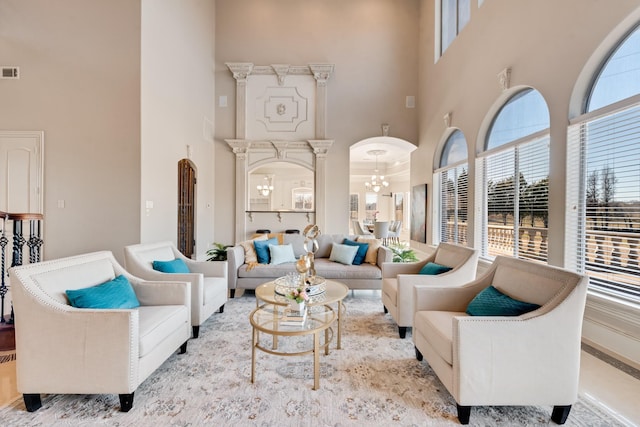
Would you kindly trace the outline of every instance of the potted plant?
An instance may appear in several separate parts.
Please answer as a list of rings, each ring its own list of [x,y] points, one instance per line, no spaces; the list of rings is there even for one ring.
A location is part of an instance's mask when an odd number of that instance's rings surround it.
[[[405,244],[394,245],[389,247],[393,254],[393,259],[391,260],[395,263],[402,263],[415,262],[419,261],[413,249],[409,247]]]
[[[227,254],[226,249],[233,245],[226,245],[221,243],[213,242],[214,247],[208,250],[205,254],[208,256],[207,261],[227,261]]]

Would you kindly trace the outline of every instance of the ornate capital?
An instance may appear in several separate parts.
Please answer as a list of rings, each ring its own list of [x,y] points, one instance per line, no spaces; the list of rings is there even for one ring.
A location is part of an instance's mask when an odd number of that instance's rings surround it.
[[[238,84],[242,83],[246,83],[246,80],[251,73],[253,69],[253,63],[226,63],[227,66],[233,74],[233,78],[237,80]]]
[[[247,157],[248,152],[251,145],[251,141],[247,140],[242,140],[226,139],[225,142],[231,147],[233,152],[236,156],[236,158],[244,161]]]
[[[308,140],[309,145],[311,146],[316,157],[316,158],[325,159],[334,141],[332,140]]]
[[[317,82],[317,86],[326,86],[326,83],[334,69],[334,64],[309,64],[309,67],[312,73]]]

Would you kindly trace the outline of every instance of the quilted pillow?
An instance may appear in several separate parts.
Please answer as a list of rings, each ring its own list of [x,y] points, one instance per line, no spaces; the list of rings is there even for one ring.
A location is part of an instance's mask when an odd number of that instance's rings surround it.
[[[429,262],[423,266],[419,272],[419,274],[430,275],[436,275],[444,273],[449,271],[453,268],[450,267],[435,263]]]
[[[65,291],[70,303],[73,307],[80,308],[117,309],[131,309],[141,306],[130,283],[122,274],[112,280],[98,285],[86,288]]]
[[[489,286],[476,295],[466,308],[466,313],[472,316],[517,316],[540,308],[540,305],[517,300],[505,295],[493,286]]]
[[[358,247],[358,249],[352,263],[354,265],[361,265],[364,261],[367,253],[368,247],[368,243],[358,242],[350,240],[345,238],[343,242],[345,245]]]
[[[190,273],[189,269],[185,262],[181,259],[178,258],[170,261],[153,261],[152,265],[153,269],[161,272],[168,273]]]

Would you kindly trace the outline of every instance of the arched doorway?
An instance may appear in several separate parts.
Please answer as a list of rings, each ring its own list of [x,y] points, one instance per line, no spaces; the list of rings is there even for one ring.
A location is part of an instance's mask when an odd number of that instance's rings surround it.
[[[187,257],[191,258],[194,252],[195,246],[195,201],[196,170],[192,161],[188,159],[181,159],[178,164],[178,215],[177,234],[178,250]]]

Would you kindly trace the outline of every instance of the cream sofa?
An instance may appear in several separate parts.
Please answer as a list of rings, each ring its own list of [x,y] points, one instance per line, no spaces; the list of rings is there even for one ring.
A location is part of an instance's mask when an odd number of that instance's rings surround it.
[[[194,338],[199,337],[199,328],[212,314],[218,310],[222,313],[226,302],[228,293],[227,276],[227,263],[220,261],[213,262],[192,260],[184,256],[171,241],[160,242],[131,245],[124,247],[125,267],[130,273],[145,280],[174,280],[186,281],[191,284],[191,295],[192,299],[191,312],[191,320]],[[166,273],[154,270],[152,266],[153,261],[171,261],[175,259],[182,259],[189,269],[190,273]]]
[[[120,394],[121,411],[126,412],[132,407],[134,392],[139,385],[179,348],[184,354],[190,334],[190,284],[185,282],[145,282],[127,273],[117,262],[111,252],[104,251],[20,266],[9,269],[16,320],[17,388],[23,395],[27,411],[34,411],[41,407],[41,394]],[[141,307],[130,309],[83,309],[74,307],[69,304],[65,291],[90,287],[112,280],[119,275],[125,276],[132,285]]]
[[[340,281],[352,289],[381,289],[382,279],[382,263],[392,261],[393,257],[392,251],[378,242],[376,264],[365,263],[358,265],[346,265],[329,260],[333,243],[342,243],[344,239],[357,240],[358,236],[337,234],[323,234],[317,237],[318,249],[315,253],[315,262],[316,274],[325,278]],[[229,268],[229,286],[232,298],[236,289],[253,289],[264,283],[285,275],[289,272],[296,272],[295,263],[289,263],[276,265],[262,264],[252,265],[245,263],[245,249],[238,244],[227,249],[227,260]],[[299,234],[285,234],[280,236],[282,244],[291,244],[296,258],[306,254],[304,246],[304,237]]]
[[[450,287],[445,285],[414,287],[415,303],[413,337],[418,361],[424,357],[457,403],[459,420],[463,425],[469,422],[471,406],[485,405],[553,405],[552,420],[560,425],[566,421],[572,404],[577,400],[581,347],[581,332],[589,277],[555,267],[520,259],[498,256],[483,276],[460,287]],[[515,316],[480,315],[472,316],[466,313],[470,302],[490,285],[511,298],[541,306],[537,309]],[[485,299],[482,314],[496,312],[498,298]]]

